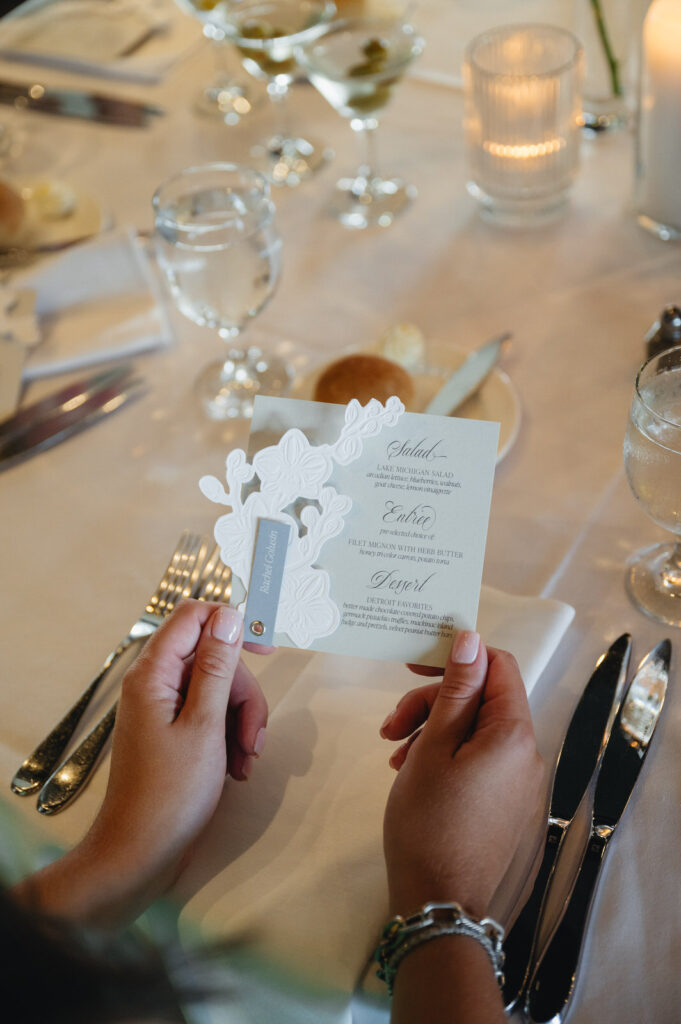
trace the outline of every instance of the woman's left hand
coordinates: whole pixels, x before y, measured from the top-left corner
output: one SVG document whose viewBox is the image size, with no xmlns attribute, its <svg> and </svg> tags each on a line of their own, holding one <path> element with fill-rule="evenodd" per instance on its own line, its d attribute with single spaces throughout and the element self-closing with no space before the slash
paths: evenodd
<svg viewBox="0 0 681 1024">
<path fill-rule="evenodd" d="M 264 744 L 268 705 L 253 674 L 240 660 L 243 620 L 235 608 L 190 600 L 182 603 L 153 635 L 124 678 L 114 734 L 109 783 L 102 807 L 90 831 L 78 846 L 20 888 L 30 887 L 42 907 L 50 912 L 98 924 L 117 924 L 135 917 L 174 882 L 190 855 L 192 844 L 213 815 L 227 775 L 245 781 Z"/>
</svg>

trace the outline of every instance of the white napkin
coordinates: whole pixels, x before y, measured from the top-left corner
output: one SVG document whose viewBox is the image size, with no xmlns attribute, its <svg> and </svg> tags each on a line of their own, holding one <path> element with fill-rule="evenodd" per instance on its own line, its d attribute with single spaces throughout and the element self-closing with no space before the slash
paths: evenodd
<svg viewBox="0 0 681 1024">
<path fill-rule="evenodd" d="M 152 83 L 160 81 L 176 62 L 189 53 L 201 38 L 201 29 L 198 23 L 177 7 L 173 0 L 150 0 L 140 3 L 135 0 L 33 0 L 0 23 L 0 55 L 8 59 L 94 75 Z"/>
<path fill-rule="evenodd" d="M 296 654 L 304 667 L 295 683 L 270 715 L 266 749 L 254 767 L 247 785 L 228 782 L 216 815 L 199 841 L 195 860 L 179 882 L 177 894 L 186 904 L 181 921 L 189 938 L 198 923 L 205 939 L 245 939 L 255 956 L 293 975 L 351 994 L 372 951 L 387 914 L 387 897 L 381 838 L 383 811 L 394 774 L 387 764 L 392 745 L 378 737 L 382 721 L 404 692 L 425 682 L 402 666 L 336 656 Z M 479 627 L 486 643 L 511 649 L 516 655 L 530 690 L 574 616 L 573 608 L 551 599 L 514 597 L 483 587 Z M 272 658 L 291 657 L 290 652 L 280 651 Z M 267 691 L 267 666 L 262 677 Z"/>
<path fill-rule="evenodd" d="M 34 289 L 42 339 L 30 352 L 24 371 L 24 379 L 29 380 L 78 369 L 119 358 L 129 357 L 154 348 L 169 345 L 173 337 L 160 288 L 140 242 L 131 231 L 122 229 L 73 248 L 21 276 L 21 286 Z"/>
</svg>

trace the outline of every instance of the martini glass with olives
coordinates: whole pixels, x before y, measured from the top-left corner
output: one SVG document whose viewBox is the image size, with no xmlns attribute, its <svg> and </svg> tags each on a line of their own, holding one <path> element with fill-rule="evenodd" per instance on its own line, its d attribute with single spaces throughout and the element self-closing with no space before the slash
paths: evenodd
<svg viewBox="0 0 681 1024">
<path fill-rule="evenodd" d="M 314 86 L 339 113 L 348 119 L 362 146 L 362 161 L 354 176 L 338 181 L 333 207 L 335 214 L 345 226 L 364 229 L 372 225 L 388 226 L 415 196 L 415 189 L 400 178 L 382 176 L 376 169 L 375 142 L 380 112 L 389 103 L 400 80 L 411 63 L 423 51 L 424 41 L 409 23 L 397 20 L 369 19 L 349 19 L 332 23 L 321 35 L 298 46 L 295 55 Z"/>
<path fill-rule="evenodd" d="M 274 134 L 251 153 L 274 185 L 295 186 L 316 172 L 326 161 L 330 154 L 322 145 L 302 136 L 289 128 L 287 100 L 290 86 L 301 73 L 294 53 L 295 47 L 316 37 L 335 14 L 335 5 L 328 0 L 222 0 L 215 9 L 227 38 L 236 46 L 245 69 L 256 78 L 265 82 L 276 113 L 277 123 Z"/>
</svg>

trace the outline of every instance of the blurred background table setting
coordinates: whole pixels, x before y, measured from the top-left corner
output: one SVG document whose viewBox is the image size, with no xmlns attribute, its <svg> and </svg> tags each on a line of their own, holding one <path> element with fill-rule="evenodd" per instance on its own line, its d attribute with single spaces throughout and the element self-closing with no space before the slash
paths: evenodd
<svg viewBox="0 0 681 1024">
<path fill-rule="evenodd" d="M 87 224 L 40 247 L 13 233 L 12 205 L 0 207 L 4 289 L 34 292 L 39 338 L 23 360 L 20 409 L 81 378 L 132 361 L 146 393 L 103 422 L 0 473 L 4 531 L 2 619 L 7 675 L 0 733 L 0 764 L 6 781 L 75 700 L 146 599 L 182 530 L 210 535 L 214 513 L 197 486 L 202 475 L 219 473 L 229 450 L 246 446 L 254 386 L 242 371 L 276 366 L 282 392 L 311 399 L 325 370 L 343 357 L 379 356 L 396 365 L 415 409 L 422 409 L 467 355 L 509 330 L 514 339 L 463 414 L 501 421 L 503 441 L 496 470 L 479 625 L 484 639 L 510 647 L 524 666 L 541 753 L 553 765 L 575 706 L 598 657 L 622 632 L 632 633 L 636 660 L 665 637 L 679 640 L 679 616 L 643 612 L 624 577 L 635 553 L 680 532 L 677 443 L 667 444 L 668 511 L 662 516 L 643 487 L 631 494 L 622 449 L 647 338 L 664 307 L 681 305 L 680 82 L 664 45 L 681 23 L 679 0 L 607 2 L 337 0 L 337 10 L 294 30 L 274 2 L 234 34 L 240 4 L 57 0 L 20 5 L 0 22 L 0 81 L 85 94 L 91 105 L 76 118 L 13 101 L 0 106 L 8 144 L 0 155 L 0 179 L 16 194 L 38 181 L 55 231 L 67 224 L 57 204 L 75 195 Z M 284 649 L 254 664 L 271 708 L 267 756 L 258 761 L 246 792 L 228 783 L 194 868 L 177 886 L 184 937 L 253 938 L 237 970 L 239 1019 L 385 1024 L 388 1005 L 364 970 L 386 912 L 379 824 L 391 774 L 377 727 L 413 679 L 405 667 Z M 569 1018 L 575 1024 L 676 1020 L 680 998 L 681 926 L 669 907 L 679 883 L 681 729 L 674 658 L 667 704 L 639 784 L 602 872 Z M 209 167 L 240 168 L 261 240 L 237 256 L 225 240 L 197 263 L 207 208 L 215 230 L 234 231 L 234 208 L 245 196 L 230 184 L 230 208 L 217 206 L 213 178 L 205 205 L 162 190 Z M 4 798 L 36 845 L 71 846 L 89 826 L 106 786 L 106 764 L 67 810 L 46 820 L 35 814 L 35 801 Z M 320 140 L 323 157 L 309 172 L 272 146 L 275 105 L 285 93 L 296 143 Z M 152 109 L 138 124 L 101 120 L 90 95 Z M 328 53 L 344 22 L 366 31 L 338 75 Z M 419 46 L 395 71 L 387 28 L 407 22 Z M 221 400 L 197 394 L 195 380 L 220 350 Z M 375 133 L 380 115 L 380 163 L 363 153 L 358 171 L 354 134 Z M 224 74 L 212 115 L 198 109 L 217 57 Z M 360 377 L 349 363 L 353 386 L 377 387 L 377 376 Z M 106 692 L 82 726 L 94 724 L 112 693 Z M 230 382 L 238 377 L 249 401 L 239 407 Z M 547 64 L 547 38 L 567 46 Z M 576 850 L 557 881 L 567 891 Z M 519 880 L 510 877 L 501 902 L 513 899 Z"/>
</svg>

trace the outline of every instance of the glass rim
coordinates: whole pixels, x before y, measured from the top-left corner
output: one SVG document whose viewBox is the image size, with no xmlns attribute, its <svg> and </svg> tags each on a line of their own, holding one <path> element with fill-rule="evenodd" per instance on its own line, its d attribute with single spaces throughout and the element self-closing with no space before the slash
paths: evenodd
<svg viewBox="0 0 681 1024">
<path fill-rule="evenodd" d="M 464 60 L 480 75 L 489 78 L 523 81 L 530 79 L 543 79 L 556 77 L 574 68 L 584 51 L 582 43 L 574 33 L 565 28 L 538 22 L 511 23 L 486 30 L 473 38 L 464 49 Z M 502 37 L 510 32 L 537 30 L 564 38 L 573 44 L 573 51 L 570 57 L 550 70 L 533 72 L 491 71 L 480 66 L 474 55 L 475 48 L 484 41 Z"/>
<path fill-rule="evenodd" d="M 165 189 L 184 180 L 188 182 L 194 181 L 200 172 L 238 172 L 244 179 L 253 181 L 260 192 L 263 205 L 267 213 L 266 217 L 259 218 L 248 233 L 242 236 L 242 241 L 271 224 L 275 215 L 275 205 L 271 198 L 271 189 L 267 178 L 260 172 L 245 165 L 225 162 L 214 162 L 202 165 L 195 165 L 169 177 L 158 186 L 152 197 L 152 206 L 154 213 L 154 229 L 161 220 L 174 227 L 179 236 L 193 230 L 194 225 L 182 225 L 172 218 L 163 218 L 161 204 L 161 195 Z M 204 244 L 196 243 L 189 244 L 178 240 L 178 248 L 187 248 L 198 251 L 211 251 L 229 247 L 222 243 L 216 245 L 209 242 L 208 236 L 212 233 L 216 233 L 224 228 L 224 224 L 219 224 L 205 232 Z"/>
<path fill-rule="evenodd" d="M 659 421 L 668 425 L 676 430 L 681 431 L 681 423 L 666 418 L 653 408 L 650 405 L 644 398 L 640 389 L 642 375 L 647 368 L 654 362 L 668 356 L 673 353 L 678 353 L 679 357 L 679 368 L 681 371 L 681 345 L 677 345 L 665 349 L 649 357 L 638 370 L 635 382 L 635 394 L 637 398 L 647 411 Z"/>
<path fill-rule="evenodd" d="M 246 43 L 249 49 L 266 51 L 267 46 L 286 40 L 292 46 L 300 45 L 306 38 L 315 36 L 329 24 L 337 9 L 333 0 L 319 0 L 320 12 L 320 18 L 316 23 L 293 33 L 275 36 L 267 39 L 251 38 L 241 35 L 238 23 L 230 22 L 220 22 L 219 25 L 230 42 L 237 44 Z"/>
<path fill-rule="evenodd" d="M 187 167 L 165 179 L 156 188 L 152 197 L 152 205 L 154 209 L 158 209 L 160 193 L 168 186 L 183 179 L 190 180 L 192 175 L 196 175 L 200 172 L 218 172 L 223 171 L 241 173 L 257 182 L 262 189 L 264 197 L 269 199 L 271 195 L 270 183 L 263 173 L 247 165 L 228 162 L 211 162 L 209 163 Z"/>
<path fill-rule="evenodd" d="M 295 57 L 305 69 L 315 67 L 315 63 L 307 49 L 323 41 L 326 37 L 355 26 L 361 26 L 369 29 L 374 26 L 379 26 L 402 29 L 404 34 L 413 36 L 411 49 L 408 58 L 395 65 L 391 70 L 393 72 L 402 66 L 406 66 L 414 58 L 419 56 L 425 48 L 426 44 L 425 38 L 413 24 L 405 19 L 374 16 L 369 18 L 355 17 L 349 17 L 334 20 L 326 25 L 317 35 L 306 44 L 297 44 Z M 387 74 L 385 70 L 371 75 L 362 76 L 361 81 L 368 82 Z M 342 75 L 337 79 L 333 77 L 333 81 L 345 79 L 346 75 Z M 331 78 L 329 74 L 325 77 Z"/>
</svg>

